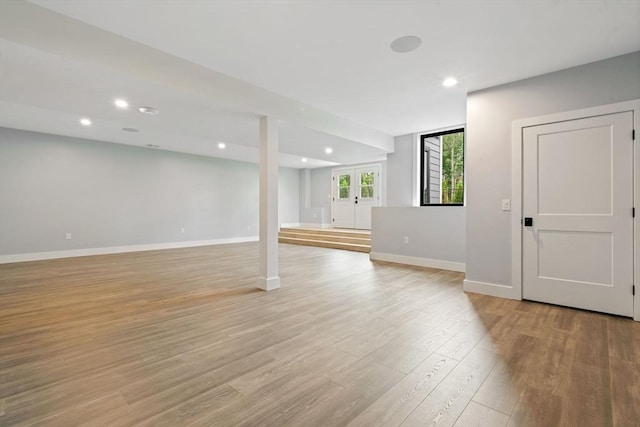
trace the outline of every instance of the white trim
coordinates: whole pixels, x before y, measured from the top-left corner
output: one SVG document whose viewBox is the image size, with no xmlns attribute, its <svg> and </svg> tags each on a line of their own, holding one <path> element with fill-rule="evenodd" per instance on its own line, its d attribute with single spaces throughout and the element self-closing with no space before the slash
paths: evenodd
<svg viewBox="0 0 640 427">
<path fill-rule="evenodd" d="M 331 228 L 331 224 L 329 223 L 282 223 L 281 225 L 280 223 L 280 228 L 294 228 L 298 227 L 303 228 L 321 228 L 325 229 L 327 228 Z"/>
<path fill-rule="evenodd" d="M 280 279 L 279 275 L 274 277 L 267 278 L 259 277 L 257 279 L 257 287 L 262 290 L 269 291 L 274 290 L 280 288 Z"/>
<path fill-rule="evenodd" d="M 512 202 L 511 220 L 512 282 L 514 293 L 518 295 L 518 299 L 522 299 L 522 229 L 520 221 L 522 217 L 522 129 L 527 127 L 591 117 L 612 114 L 629 111 L 633 111 L 635 133 L 640 132 L 640 99 L 634 100 L 542 116 L 520 119 L 512 122 L 512 192 L 511 196 Z M 634 250 L 634 283 L 636 287 L 636 294 L 634 298 L 634 320 L 640 321 L 640 288 L 639 284 L 640 270 L 640 215 L 636 214 L 634 221 L 634 233 L 635 237 Z M 634 168 L 635 172 L 634 183 L 634 205 L 638 211 L 640 207 L 640 157 L 639 136 L 637 135 L 634 144 Z"/>
<path fill-rule="evenodd" d="M 299 227 L 302 225 L 298 222 L 293 222 L 295 223 L 282 223 L 278 226 L 281 228 Z"/>
<path fill-rule="evenodd" d="M 412 207 L 420 207 L 420 157 L 422 153 L 420 153 L 421 143 L 420 144 L 421 133 L 415 133 L 412 144 Z"/>
<path fill-rule="evenodd" d="M 332 228 L 332 225 L 329 223 L 299 223 L 298 227 L 309 228 L 324 228 L 322 229 Z"/>
<path fill-rule="evenodd" d="M 394 254 L 375 252 L 370 252 L 370 260 L 374 261 L 376 260 L 416 266 L 434 268 L 454 271 L 465 272 L 465 263 L 444 260 L 432 259 Z"/>
<path fill-rule="evenodd" d="M 522 296 L 514 295 L 513 288 L 510 286 L 495 284 L 491 283 L 474 281 L 465 279 L 463 282 L 463 291 L 467 292 L 483 294 L 502 298 L 520 300 Z"/>
<path fill-rule="evenodd" d="M 640 322 L 640 134 L 640 100 L 636 100 L 636 105 L 633 112 L 634 127 L 635 131 L 634 152 L 634 204 L 636 212 L 634 220 L 634 233 L 635 237 L 634 242 L 634 283 L 636 292 L 634 298 L 634 320 Z"/>
<path fill-rule="evenodd" d="M 152 244 L 147 244 L 124 246 L 93 248 L 68 250 L 44 252 L 4 255 L 0 256 L 0 264 L 54 259 L 87 256 L 134 252 L 158 250 L 204 246 L 235 243 L 253 242 L 258 241 L 258 236 L 247 236 L 249 237 L 229 238 L 208 240 L 175 242 Z"/>
</svg>

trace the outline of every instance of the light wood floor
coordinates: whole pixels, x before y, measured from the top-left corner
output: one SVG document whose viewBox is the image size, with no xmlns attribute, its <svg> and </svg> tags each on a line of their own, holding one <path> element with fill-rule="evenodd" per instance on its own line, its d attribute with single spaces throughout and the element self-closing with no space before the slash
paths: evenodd
<svg viewBox="0 0 640 427">
<path fill-rule="evenodd" d="M 534 303 L 505 300 L 461 292 L 462 274 L 369 262 L 368 254 L 280 244 L 282 289 L 268 293 L 255 290 L 257 244 L 219 246 L 1 265 L 0 425 L 118 425 L 315 426 L 320 425 L 401 426 L 638 426 L 640 421 L 640 325 L 627 319 Z"/>
</svg>

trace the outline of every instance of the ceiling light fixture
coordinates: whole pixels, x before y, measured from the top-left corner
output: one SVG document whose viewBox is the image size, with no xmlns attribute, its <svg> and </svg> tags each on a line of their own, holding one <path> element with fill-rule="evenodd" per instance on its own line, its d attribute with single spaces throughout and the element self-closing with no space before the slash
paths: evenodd
<svg viewBox="0 0 640 427">
<path fill-rule="evenodd" d="M 458 82 L 456 78 L 452 77 L 448 77 L 443 81 L 442 86 L 447 87 L 451 87 L 455 86 Z"/>
<path fill-rule="evenodd" d="M 127 109 L 129 105 L 127 101 L 123 99 L 115 99 L 114 103 L 116 107 L 117 107 L 121 109 Z"/>
<path fill-rule="evenodd" d="M 84 126 L 90 126 L 92 123 L 90 119 L 86 118 L 82 118 L 81 120 L 80 118 L 80 123 Z"/>
<path fill-rule="evenodd" d="M 421 45 L 422 41 L 419 37 L 411 35 L 400 37 L 392 41 L 390 45 L 391 50 L 397 53 L 408 53 L 413 51 L 417 49 Z"/>
<path fill-rule="evenodd" d="M 153 115 L 157 115 L 159 112 L 159 110 L 153 107 L 151 107 L 145 106 L 147 107 L 142 107 L 138 108 L 138 111 L 144 114 Z"/>
<path fill-rule="evenodd" d="M 326 149 L 325 147 L 325 153 L 328 154 L 332 154 L 333 150 L 331 147 L 327 147 Z"/>
<path fill-rule="evenodd" d="M 218 143 L 218 148 L 220 149 L 224 149 L 226 148 L 226 144 L 222 142 Z"/>
<path fill-rule="evenodd" d="M 309 160 L 308 159 L 304 157 L 300 160 L 304 163 L 305 163 Z"/>
</svg>

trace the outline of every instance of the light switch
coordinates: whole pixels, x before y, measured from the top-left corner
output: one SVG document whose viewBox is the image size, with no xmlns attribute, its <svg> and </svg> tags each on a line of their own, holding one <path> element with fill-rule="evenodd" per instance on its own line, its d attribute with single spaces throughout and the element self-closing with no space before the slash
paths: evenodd
<svg viewBox="0 0 640 427">
<path fill-rule="evenodd" d="M 510 199 L 503 199 L 502 202 L 502 210 L 505 211 L 510 211 L 511 209 L 511 203 Z"/>
</svg>

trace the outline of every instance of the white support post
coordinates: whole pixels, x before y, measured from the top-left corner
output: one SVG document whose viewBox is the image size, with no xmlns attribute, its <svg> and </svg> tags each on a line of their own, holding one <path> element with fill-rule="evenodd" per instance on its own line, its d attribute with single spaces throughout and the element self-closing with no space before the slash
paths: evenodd
<svg viewBox="0 0 640 427">
<path fill-rule="evenodd" d="M 258 288 L 267 291 L 278 289 L 280 285 L 280 279 L 278 271 L 278 142 L 278 120 L 270 116 L 260 117 L 259 131 L 260 135 L 259 192 L 259 201 L 260 205 L 259 214 L 259 233 L 260 239 Z"/>
</svg>

